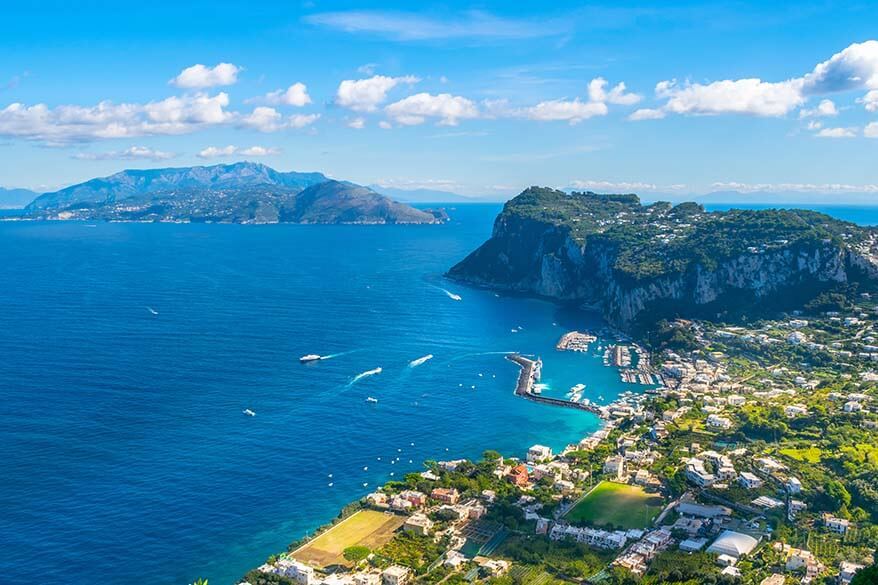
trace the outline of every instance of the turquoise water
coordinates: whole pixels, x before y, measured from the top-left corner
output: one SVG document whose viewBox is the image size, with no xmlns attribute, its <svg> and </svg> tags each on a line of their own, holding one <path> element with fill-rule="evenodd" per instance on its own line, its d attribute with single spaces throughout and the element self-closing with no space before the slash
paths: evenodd
<svg viewBox="0 0 878 585">
<path fill-rule="evenodd" d="M 4 583 L 121 583 L 182 584 L 204 575 L 214 585 L 228 585 L 272 553 L 333 517 L 343 505 L 427 459 L 475 457 L 488 447 L 515 456 L 537 441 L 558 449 L 598 428 L 598 420 L 588 413 L 530 403 L 512 395 L 518 369 L 500 355 L 512 350 L 544 357 L 544 380 L 558 396 L 578 382 L 588 384 L 584 397 L 609 401 L 628 388 L 597 356 L 555 352 L 554 343 L 568 329 L 601 326 L 596 316 L 538 300 L 505 296 L 448 283 L 440 275 L 488 237 L 498 205 L 466 205 L 450 211 L 454 220 L 447 226 L 233 226 L 0 222 L 0 401 L 0 572 Z M 303 366 L 297 357 L 311 352 L 335 357 Z M 875 209 L 856 212 L 862 223 L 877 223 Z M 413 369 L 408 363 L 429 353 L 435 357 Z M 383 372 L 351 382 L 358 374 L 380 367 Z"/>
<path fill-rule="evenodd" d="M 467 205 L 452 211 L 454 222 L 445 226 L 231 226 L 0 222 L 0 307 L 0 507 L 0 570 L 4 583 L 188 583 L 200 575 L 215 585 L 228 585 L 270 554 L 335 516 L 344 504 L 429 459 L 475 457 L 488 447 L 515 456 L 537 441 L 559 449 L 595 430 L 600 422 L 589 413 L 534 404 L 512 395 L 518 369 L 500 355 L 511 350 L 544 356 L 546 380 L 560 392 L 581 381 L 610 399 L 626 387 L 598 358 L 554 351 L 556 339 L 568 328 L 600 325 L 594 316 L 539 300 L 502 296 L 445 282 L 441 273 L 488 237 L 498 205 Z M 305 366 L 297 359 L 308 352 L 335 357 Z M 380 367 L 383 372 L 351 382 L 358 374 Z M 416 368 L 408 363 L 429 353 L 435 356 Z"/>
</svg>

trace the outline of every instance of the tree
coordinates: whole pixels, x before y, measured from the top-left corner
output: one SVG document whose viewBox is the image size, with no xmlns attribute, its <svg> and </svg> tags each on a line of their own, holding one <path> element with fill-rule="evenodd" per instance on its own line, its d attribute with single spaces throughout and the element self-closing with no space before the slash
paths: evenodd
<svg viewBox="0 0 878 585">
<path fill-rule="evenodd" d="M 862 569 L 856 573 L 851 582 L 850 585 L 873 585 L 878 582 L 878 565 L 872 565 L 872 566 Z"/>
<path fill-rule="evenodd" d="M 371 550 L 368 547 L 356 545 L 347 548 L 342 552 L 345 559 L 356 564 L 367 558 L 371 554 Z"/>
</svg>

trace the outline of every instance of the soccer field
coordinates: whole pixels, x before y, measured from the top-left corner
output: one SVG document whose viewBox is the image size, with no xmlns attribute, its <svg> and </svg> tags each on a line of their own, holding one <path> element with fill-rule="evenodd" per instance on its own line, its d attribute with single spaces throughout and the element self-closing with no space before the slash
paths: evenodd
<svg viewBox="0 0 878 585">
<path fill-rule="evenodd" d="M 665 504 L 660 496 L 648 494 L 638 486 L 602 481 L 578 504 L 566 515 L 566 519 L 575 524 L 588 524 L 596 526 L 611 526 L 627 528 L 647 528 Z"/>
<path fill-rule="evenodd" d="M 405 522 L 405 518 L 397 515 L 369 510 L 361 510 L 339 523 L 293 552 L 292 556 L 298 560 L 321 568 L 336 564 L 348 564 L 343 555 L 344 549 L 356 545 L 362 545 L 374 550 L 390 541 L 395 531 Z"/>
</svg>

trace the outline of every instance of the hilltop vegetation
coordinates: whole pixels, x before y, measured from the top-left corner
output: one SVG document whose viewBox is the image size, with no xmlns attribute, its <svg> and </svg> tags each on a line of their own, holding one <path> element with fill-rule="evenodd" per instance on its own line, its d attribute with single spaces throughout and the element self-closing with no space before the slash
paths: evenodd
<svg viewBox="0 0 878 585">
<path fill-rule="evenodd" d="M 653 331 L 659 320 L 680 317 L 713 318 L 813 302 L 842 302 L 848 290 L 872 286 L 876 276 L 875 231 L 812 211 L 775 209 L 708 212 L 696 203 L 643 205 L 635 194 L 568 193 L 534 186 L 508 202 L 496 220 L 491 239 L 448 272 L 450 276 L 473 283 L 595 304 L 613 324 L 632 330 Z"/>
</svg>

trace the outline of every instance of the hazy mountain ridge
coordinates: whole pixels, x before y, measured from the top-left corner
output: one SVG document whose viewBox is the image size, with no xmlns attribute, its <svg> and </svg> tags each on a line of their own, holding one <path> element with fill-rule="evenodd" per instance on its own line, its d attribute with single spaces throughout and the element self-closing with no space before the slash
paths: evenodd
<svg viewBox="0 0 878 585">
<path fill-rule="evenodd" d="M 0 187 L 0 209 L 20 209 L 24 208 L 32 201 L 40 195 L 38 193 L 27 189 L 16 188 L 8 189 Z"/>
<path fill-rule="evenodd" d="M 321 173 L 280 172 L 261 164 L 243 162 L 226 165 L 123 171 L 110 176 L 91 180 L 40 196 L 26 208 L 33 218 L 123 221 L 153 221 L 243 223 L 358 223 L 369 224 L 438 223 L 448 218 L 441 212 L 422 211 L 405 204 L 396 202 L 367 188 L 348 182 L 331 180 Z"/>
</svg>

